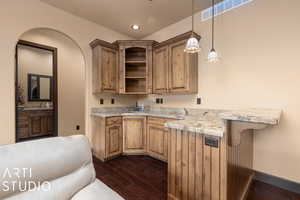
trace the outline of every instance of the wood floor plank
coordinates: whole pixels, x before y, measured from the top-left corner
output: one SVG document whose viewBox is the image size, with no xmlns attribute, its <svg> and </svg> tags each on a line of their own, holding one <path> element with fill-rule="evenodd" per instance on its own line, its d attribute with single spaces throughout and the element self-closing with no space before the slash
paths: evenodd
<svg viewBox="0 0 300 200">
<path fill-rule="evenodd" d="M 126 200 L 167 200 L 167 164 L 158 160 L 156 160 L 146 156 L 121 156 L 121 157 L 105 162 L 101 161 L 94 157 L 94 164 L 97 178 L 99 179 L 119 194 Z M 251 185 L 247 200 L 300 200 L 300 195 L 276 187 L 257 181 L 253 181 L 252 185 Z M 199 190 L 196 200 L 202 200 Z M 200 136 L 196 142 L 202 142 Z M 202 148 L 197 150 L 201 155 Z M 202 176 L 195 176 L 196 180 Z M 200 173 L 199 172 L 196 168 L 196 173 Z"/>
</svg>

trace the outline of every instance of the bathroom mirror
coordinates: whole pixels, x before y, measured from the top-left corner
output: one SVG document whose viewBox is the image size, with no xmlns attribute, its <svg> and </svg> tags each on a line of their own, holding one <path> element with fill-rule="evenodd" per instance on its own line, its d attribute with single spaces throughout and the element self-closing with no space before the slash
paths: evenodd
<svg viewBox="0 0 300 200">
<path fill-rule="evenodd" d="M 46 101 L 51 102 L 52 100 L 52 90 L 53 86 L 52 81 L 52 76 L 43 75 L 33 74 L 28 74 L 28 101 Z"/>
</svg>

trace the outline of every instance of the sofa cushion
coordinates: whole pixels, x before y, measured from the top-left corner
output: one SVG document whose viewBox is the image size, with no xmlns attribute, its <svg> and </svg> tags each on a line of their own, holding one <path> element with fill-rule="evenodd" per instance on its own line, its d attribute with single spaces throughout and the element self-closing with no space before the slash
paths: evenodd
<svg viewBox="0 0 300 200">
<path fill-rule="evenodd" d="M 100 200 L 98 199 L 105 200 L 124 200 L 123 198 L 113 191 L 103 183 L 96 179 L 95 181 L 86 187 L 75 195 L 71 200 Z"/>
<path fill-rule="evenodd" d="M 58 199 L 60 200 L 69 199 L 81 189 L 95 180 L 95 172 L 92 160 L 92 156 L 88 139 L 84 136 L 73 136 L 69 137 L 59 137 L 39 140 L 9 145 L 0 146 L 0 195 L 0 199 L 11 197 L 13 199 L 18 196 L 18 199 L 32 199 Z M 27 192 L 30 187 L 25 188 L 25 184 L 31 181 L 37 184 L 47 181 L 51 182 L 51 189 L 48 193 L 49 198 L 36 198 L 36 196 L 41 195 L 39 191 Z M 16 173 L 15 169 L 30 169 L 30 171 Z M 13 189 L 14 181 L 21 183 L 23 187 L 18 186 Z M 50 198 L 55 196 L 59 196 L 59 198 Z M 6 191 L 6 187 L 10 187 L 8 191 Z M 5 180 L 7 185 L 2 184 Z M 21 191 L 25 189 L 25 192 Z"/>
</svg>

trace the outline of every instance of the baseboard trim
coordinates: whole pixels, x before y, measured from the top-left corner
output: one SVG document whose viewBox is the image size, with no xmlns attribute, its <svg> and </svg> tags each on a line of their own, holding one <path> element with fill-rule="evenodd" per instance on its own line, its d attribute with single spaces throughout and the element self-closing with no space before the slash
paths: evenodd
<svg viewBox="0 0 300 200">
<path fill-rule="evenodd" d="M 255 171 L 255 175 L 254 179 L 271 185 L 287 190 L 295 193 L 300 194 L 300 183 L 298 183 L 281 178 L 267 174 L 261 172 Z"/>
</svg>

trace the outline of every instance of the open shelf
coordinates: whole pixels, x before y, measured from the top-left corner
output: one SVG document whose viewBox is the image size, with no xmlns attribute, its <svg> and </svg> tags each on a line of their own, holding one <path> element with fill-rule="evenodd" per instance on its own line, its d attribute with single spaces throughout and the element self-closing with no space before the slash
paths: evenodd
<svg viewBox="0 0 300 200">
<path fill-rule="evenodd" d="M 146 61 L 144 60 L 126 60 L 125 63 L 130 64 L 146 64 Z"/>
<path fill-rule="evenodd" d="M 145 76 L 141 77 L 135 76 L 127 76 L 124 78 L 129 79 L 146 79 L 146 77 Z"/>
<path fill-rule="evenodd" d="M 128 62 L 146 62 L 146 49 L 144 48 L 137 47 L 134 47 L 126 49 L 125 56 L 125 60 L 126 64 Z"/>
<path fill-rule="evenodd" d="M 146 48 L 136 47 L 126 48 L 125 53 L 125 93 L 128 94 L 146 94 L 147 92 L 147 63 Z"/>
<path fill-rule="evenodd" d="M 125 82 L 126 93 L 146 93 L 146 79 L 126 79 Z"/>
</svg>

